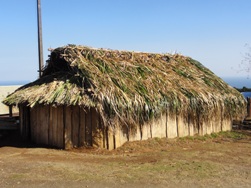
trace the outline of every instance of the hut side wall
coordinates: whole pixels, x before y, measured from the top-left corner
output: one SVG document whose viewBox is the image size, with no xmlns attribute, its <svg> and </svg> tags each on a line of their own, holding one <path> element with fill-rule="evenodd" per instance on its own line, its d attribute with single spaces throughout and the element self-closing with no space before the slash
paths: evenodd
<svg viewBox="0 0 251 188">
<path fill-rule="evenodd" d="M 30 109 L 31 117 L 31 141 L 32 141 L 38 144 L 43 144 L 55 147 L 60 148 L 68 149 L 81 147 L 85 146 L 100 147 L 108 148 L 107 144 L 107 140 L 105 137 L 104 125 L 99 115 L 95 109 L 84 109 L 77 106 L 60 106 L 56 107 L 48 106 L 36 106 Z"/>
<path fill-rule="evenodd" d="M 134 129 L 133 135 L 129 130 L 129 141 L 140 140 L 145 140 L 149 138 L 159 137 L 162 138 L 164 137 L 171 138 L 189 136 L 210 134 L 214 132 L 226 131 L 231 130 L 231 124 L 232 120 L 227 118 L 224 119 L 216 117 L 212 119 L 207 121 L 203 121 L 202 117 L 199 117 L 195 120 L 191 121 L 189 117 L 184 117 L 176 115 L 169 115 L 163 113 L 158 120 L 151 120 L 147 123 L 142 126 Z M 114 131 L 112 140 L 112 131 L 108 136 L 111 141 L 113 140 L 116 144 L 111 144 L 115 148 L 120 146 L 128 140 L 124 139 L 121 141 L 117 141 L 117 137 L 121 139 L 122 130 L 118 125 Z M 114 148 L 109 148 L 112 149 Z"/>
<path fill-rule="evenodd" d="M 133 128 L 114 122 L 114 127 L 105 126 L 100 116 L 94 108 L 88 109 L 84 109 L 77 106 L 60 106 L 56 107 L 50 106 L 40 106 L 42 105 L 31 108 L 20 105 L 20 127 L 23 138 L 27 138 L 36 143 L 54 147 L 68 149 L 86 146 L 106 148 L 110 150 L 119 147 L 128 141 L 145 140 L 149 138 L 159 137 L 162 138 L 164 137 L 171 138 L 187 136 L 192 136 L 196 134 L 203 135 L 215 132 L 231 130 L 231 119 L 217 118 L 204 122 L 200 116 L 195 120 L 191 121 L 188 117 L 184 117 L 177 115 L 169 115 L 167 112 L 162 114 L 158 119 L 153 119 L 143 125 L 137 126 Z"/>
</svg>

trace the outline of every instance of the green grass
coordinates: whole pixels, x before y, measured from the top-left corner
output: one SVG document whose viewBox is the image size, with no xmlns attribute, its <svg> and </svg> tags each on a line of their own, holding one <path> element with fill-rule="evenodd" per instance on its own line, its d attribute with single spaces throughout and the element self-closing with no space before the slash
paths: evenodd
<svg viewBox="0 0 251 188">
<path fill-rule="evenodd" d="M 190 140 L 192 141 L 196 140 L 205 141 L 210 139 L 221 138 L 227 138 L 235 140 L 243 139 L 247 137 L 245 134 L 239 132 L 233 131 L 221 131 L 223 132 L 208 134 L 202 136 L 196 135 L 197 136 L 192 136 L 182 137 L 178 139 L 181 141 L 186 141 Z"/>
<path fill-rule="evenodd" d="M 238 139 L 243 139 L 247 137 L 245 134 L 239 132 L 233 131 L 228 131 L 224 132 L 219 132 L 218 135 L 226 138 L 230 138 L 235 140 L 237 139 L 240 140 Z"/>
</svg>

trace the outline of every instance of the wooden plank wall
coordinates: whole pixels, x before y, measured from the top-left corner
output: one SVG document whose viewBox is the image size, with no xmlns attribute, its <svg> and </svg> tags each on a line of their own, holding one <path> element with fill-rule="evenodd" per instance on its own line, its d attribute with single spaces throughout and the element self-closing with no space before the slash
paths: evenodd
<svg viewBox="0 0 251 188">
<path fill-rule="evenodd" d="M 59 106 L 55 107 L 51 106 L 36 106 L 30 109 L 30 122 L 31 128 L 30 132 L 31 136 L 31 141 L 36 143 L 50 146 L 58 148 L 62 148 L 67 149 L 80 147 L 84 146 L 101 147 L 107 148 L 107 142 L 105 138 L 105 131 L 104 126 L 99 115 L 95 109 L 83 109 L 78 106 L 71 106 L 67 107 L 63 106 Z M 23 124 L 24 118 L 21 118 L 22 123 L 21 131 L 25 131 L 24 122 Z M 21 108 L 21 114 L 23 114 L 24 108 Z"/>
<path fill-rule="evenodd" d="M 72 133 L 72 117 L 71 119 L 72 115 L 72 108 L 70 107 L 65 107 L 64 109 L 65 123 L 64 138 L 65 145 L 65 149 L 68 149 L 73 148 Z"/>
<path fill-rule="evenodd" d="M 19 110 L 20 124 L 20 131 L 21 137 L 25 140 L 29 140 L 30 138 L 30 108 L 25 106 L 19 106 Z"/>
<path fill-rule="evenodd" d="M 36 132 L 36 127 L 39 126 L 37 122 L 37 114 L 36 116 L 37 112 L 37 108 L 33 107 L 35 108 L 31 108 L 30 111 L 30 116 L 31 130 L 30 128 L 31 134 L 31 141 L 35 143 L 37 143 L 37 139 L 36 137 L 38 136 Z"/>
<path fill-rule="evenodd" d="M 73 147 L 76 148 L 80 146 L 79 144 L 80 136 L 82 135 L 79 135 L 80 121 L 80 108 L 76 107 L 73 107 L 71 108 L 72 110 L 71 122 L 72 128 L 72 139 Z"/>
<path fill-rule="evenodd" d="M 221 131 L 221 126 L 224 131 L 231 130 L 231 120 L 227 119 L 219 121 L 213 119 L 205 123 L 200 116 L 195 120 L 191 121 L 189 117 L 184 117 L 176 115 L 172 115 L 172 116 L 167 113 L 165 114 L 163 113 L 158 120 L 151 120 L 147 123 L 142 126 L 140 131 L 140 126 L 134 131 L 127 130 L 128 138 L 130 139 L 121 139 L 121 135 L 125 134 L 126 130 L 120 126 L 117 126 L 113 134 L 115 146 L 116 147 L 123 145 L 126 141 L 145 140 L 149 138 L 159 137 L 161 138 L 165 137 L 169 138 L 182 137 L 189 136 L 210 134 L 215 131 L 217 132 Z M 114 146 L 112 139 L 110 130 L 107 135 L 110 147 L 107 149 L 114 149 L 110 146 Z M 126 138 L 126 136 L 123 137 Z M 213 127 L 218 127 L 216 128 Z"/>
<path fill-rule="evenodd" d="M 159 119 L 155 120 L 154 119 L 143 125 L 135 127 L 137 129 L 132 130 L 127 126 L 123 126 L 118 122 L 114 122 L 114 127 L 106 127 L 103 122 L 100 116 L 94 108 L 88 109 L 84 109 L 77 106 L 60 106 L 56 107 L 50 106 L 36 106 L 32 108 L 24 107 L 20 107 L 20 114 L 21 134 L 28 139 L 30 137 L 33 142 L 59 148 L 68 149 L 82 147 L 97 147 L 106 148 L 110 150 L 118 147 L 129 141 L 140 140 L 144 140 L 155 137 L 165 137 L 170 138 L 188 136 L 192 136 L 196 134 L 202 135 L 223 130 L 231 130 L 231 121 L 227 119 L 226 120 L 220 119 L 212 119 L 211 121 L 207 122 L 202 121 L 202 118 L 198 116 L 197 120 L 192 121 L 187 117 L 183 117 L 176 115 L 169 115 L 167 112 L 162 114 Z"/>
<path fill-rule="evenodd" d="M 59 107 L 55 108 L 51 106 L 36 106 L 30 109 L 30 127 L 31 141 L 37 144 L 44 145 L 46 145 L 59 148 L 64 148 L 64 124 L 63 107 Z"/>
<path fill-rule="evenodd" d="M 39 112 L 49 112 L 49 106 L 44 106 L 46 107 L 38 107 L 37 116 L 38 121 L 39 123 L 39 127 L 36 129 L 38 130 L 39 138 L 38 143 L 48 145 L 49 141 L 48 135 L 49 123 L 48 125 L 49 119 L 48 113 L 40 113 L 39 115 Z"/>
</svg>

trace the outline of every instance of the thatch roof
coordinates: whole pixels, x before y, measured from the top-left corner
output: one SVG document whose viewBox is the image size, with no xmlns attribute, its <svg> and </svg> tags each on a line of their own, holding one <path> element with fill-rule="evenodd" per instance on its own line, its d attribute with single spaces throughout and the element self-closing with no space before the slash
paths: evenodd
<svg viewBox="0 0 251 188">
<path fill-rule="evenodd" d="M 196 60 L 177 54 L 173 55 L 167 54 L 161 54 L 97 49 L 81 46 L 70 45 L 52 50 L 41 78 L 20 88 L 5 99 L 4 103 L 10 105 L 24 104 L 32 107 L 37 104 L 50 105 L 79 105 L 85 107 L 93 107 L 97 109 L 105 119 L 112 119 L 116 117 L 121 121 L 134 123 L 146 121 L 159 115 L 168 108 L 168 113 L 188 114 L 194 117 L 199 115 L 205 119 L 215 116 L 215 112 L 224 111 L 224 116 L 242 116 L 245 112 L 246 104 L 245 100 L 241 94 L 222 80 Z"/>
</svg>

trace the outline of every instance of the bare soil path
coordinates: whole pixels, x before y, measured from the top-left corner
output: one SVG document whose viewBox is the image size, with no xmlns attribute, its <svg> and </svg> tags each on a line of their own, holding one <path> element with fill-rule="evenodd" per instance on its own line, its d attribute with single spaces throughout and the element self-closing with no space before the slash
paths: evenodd
<svg viewBox="0 0 251 188">
<path fill-rule="evenodd" d="M 18 135 L 0 134 L 0 187 L 251 187 L 251 131 L 246 130 L 237 132 L 228 132 L 201 137 L 191 137 L 175 139 L 160 139 L 156 138 L 145 141 L 141 141 L 128 143 L 114 151 L 110 151 L 99 149 L 84 149 L 67 151 L 54 149 L 48 149 L 21 142 L 18 137 Z"/>
</svg>

